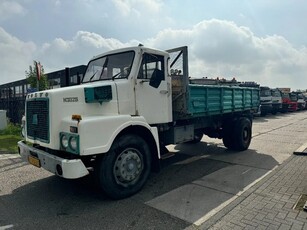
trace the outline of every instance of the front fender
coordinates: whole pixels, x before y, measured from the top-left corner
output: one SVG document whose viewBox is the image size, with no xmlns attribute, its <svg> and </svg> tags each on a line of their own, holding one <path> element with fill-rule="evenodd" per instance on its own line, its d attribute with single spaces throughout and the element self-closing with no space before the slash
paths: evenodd
<svg viewBox="0 0 307 230">
<path fill-rule="evenodd" d="M 139 116 L 121 115 L 111 116 L 90 116 L 84 117 L 78 122 L 73 122 L 70 120 L 62 120 L 63 128 L 67 127 L 61 131 L 68 132 L 69 128 L 73 123 L 77 126 L 80 144 L 80 155 L 91 155 L 108 152 L 114 140 L 120 132 L 128 127 L 136 125 L 145 127 L 152 133 L 157 143 L 157 131 L 154 127 L 149 126 L 144 117 Z"/>
</svg>

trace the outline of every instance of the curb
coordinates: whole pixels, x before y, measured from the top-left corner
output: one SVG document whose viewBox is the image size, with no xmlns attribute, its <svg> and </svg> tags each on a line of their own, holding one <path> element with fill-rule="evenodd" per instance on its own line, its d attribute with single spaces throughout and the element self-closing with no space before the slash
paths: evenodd
<svg viewBox="0 0 307 230">
<path fill-rule="evenodd" d="M 240 196 L 229 204 L 223 209 L 218 213 L 214 215 L 200 226 L 199 225 L 200 229 L 209 229 L 221 219 L 225 216 L 244 200 L 246 199 L 271 178 L 274 176 L 284 168 L 289 163 L 295 158 L 295 155 L 291 155 L 290 157 L 285 160 L 282 164 L 278 165 L 271 170 L 271 172 L 266 175 L 263 179 L 259 181 L 247 190 L 240 195 L 242 196 Z M 307 142 L 306 144 L 306 149 L 307 147 Z"/>
<path fill-rule="evenodd" d="M 305 143 L 296 150 L 293 152 L 293 154 L 298 155 L 307 155 L 307 142 Z"/>
</svg>

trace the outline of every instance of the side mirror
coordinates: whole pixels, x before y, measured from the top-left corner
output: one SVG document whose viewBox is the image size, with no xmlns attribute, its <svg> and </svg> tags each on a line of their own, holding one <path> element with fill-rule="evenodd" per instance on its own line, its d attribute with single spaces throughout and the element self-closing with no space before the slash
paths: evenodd
<svg viewBox="0 0 307 230">
<path fill-rule="evenodd" d="M 162 80 L 164 80 L 164 74 L 162 70 L 156 69 L 155 69 L 152 74 L 151 78 L 150 79 L 149 85 L 155 88 L 158 88 L 161 83 Z"/>
</svg>

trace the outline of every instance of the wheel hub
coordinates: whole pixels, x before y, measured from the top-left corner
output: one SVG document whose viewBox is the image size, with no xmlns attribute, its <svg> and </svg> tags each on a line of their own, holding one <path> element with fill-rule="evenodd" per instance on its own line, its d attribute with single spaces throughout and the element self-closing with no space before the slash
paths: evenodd
<svg viewBox="0 0 307 230">
<path fill-rule="evenodd" d="M 135 149 L 125 149 L 117 158 L 114 167 L 114 174 L 119 183 L 123 183 L 125 184 L 133 181 L 138 178 L 142 171 L 143 165 L 142 167 L 142 162 L 141 160 L 139 151 Z"/>
</svg>

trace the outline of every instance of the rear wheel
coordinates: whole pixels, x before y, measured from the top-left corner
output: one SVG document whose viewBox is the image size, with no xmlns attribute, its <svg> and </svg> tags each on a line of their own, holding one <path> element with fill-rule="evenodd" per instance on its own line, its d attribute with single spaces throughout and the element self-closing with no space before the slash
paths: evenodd
<svg viewBox="0 0 307 230">
<path fill-rule="evenodd" d="M 120 137 L 112 146 L 109 152 L 104 156 L 98 160 L 96 168 L 96 180 L 103 191 L 110 197 L 114 199 L 120 199 L 128 197 L 138 192 L 145 185 L 151 169 L 151 153 L 147 143 L 139 136 L 131 134 L 127 134 Z"/>
<path fill-rule="evenodd" d="M 249 146 L 251 141 L 252 134 L 252 130 L 251 121 L 247 118 L 243 117 L 238 120 L 237 121 L 235 125 L 234 132 L 234 146 L 235 150 L 242 151 L 248 149 Z"/>
<path fill-rule="evenodd" d="M 237 121 L 231 121 L 227 122 L 227 123 L 223 129 L 223 142 L 224 146 L 231 150 L 243 151 L 244 150 L 248 149 L 249 146 L 251 141 L 252 131 L 251 122 L 248 118 L 244 117 L 240 117 Z"/>
</svg>

